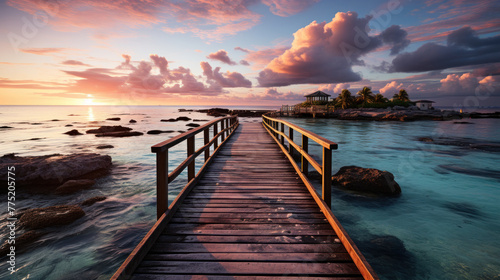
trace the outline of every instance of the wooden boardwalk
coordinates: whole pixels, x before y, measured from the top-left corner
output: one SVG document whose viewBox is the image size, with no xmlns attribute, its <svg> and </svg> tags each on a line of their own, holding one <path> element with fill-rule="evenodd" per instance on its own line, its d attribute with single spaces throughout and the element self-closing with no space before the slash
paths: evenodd
<svg viewBox="0 0 500 280">
<path fill-rule="evenodd" d="M 288 279 L 292 280 L 333 279 L 364 279 L 360 271 L 315 200 L 275 141 L 266 131 L 261 123 L 243 123 L 235 132 L 219 152 L 200 179 L 185 197 L 167 224 L 158 235 L 133 272 L 124 277 L 122 267 L 113 278 L 150 279 Z"/>
</svg>

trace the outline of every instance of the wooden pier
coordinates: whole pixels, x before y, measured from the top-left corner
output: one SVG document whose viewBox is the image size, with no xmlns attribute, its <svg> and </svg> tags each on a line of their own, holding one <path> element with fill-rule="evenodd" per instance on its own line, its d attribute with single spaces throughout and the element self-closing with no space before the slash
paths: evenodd
<svg viewBox="0 0 500 280">
<path fill-rule="evenodd" d="M 229 117 L 216 120 L 154 146 L 152 150 L 157 153 L 158 179 L 158 221 L 117 271 L 111 279 L 296 279 L 379 279 L 329 209 L 331 177 L 331 150 L 336 148 L 336 144 L 287 122 L 263 116 L 263 123 L 251 123 L 239 124 L 236 117 Z M 168 175 L 168 149 L 183 141 L 187 142 L 188 158 Z M 167 209 L 168 183 L 175 179 L 184 168 L 188 168 L 189 182 Z M 316 193 L 306 176 L 309 165 L 318 170 L 323 177 L 323 195 L 327 203 Z M 323 164 L 319 165 L 307 152 L 309 138 L 324 147 Z M 194 159 L 204 152 L 206 162 L 195 176 Z M 195 135 L 204 132 L 204 146 L 195 151 L 194 142 Z M 302 156 L 302 167 L 291 161 L 293 152 Z M 301 134 L 302 146 L 293 142 L 293 132 Z M 215 135 L 210 140 L 209 131 Z M 288 135 L 283 132 L 288 126 Z"/>
</svg>

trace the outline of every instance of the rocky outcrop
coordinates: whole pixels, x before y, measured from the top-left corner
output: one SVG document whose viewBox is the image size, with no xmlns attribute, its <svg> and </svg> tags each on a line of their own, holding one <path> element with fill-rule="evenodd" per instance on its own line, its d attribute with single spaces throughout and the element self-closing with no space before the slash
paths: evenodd
<svg viewBox="0 0 500 280">
<path fill-rule="evenodd" d="M 6 182 L 8 177 L 7 166 L 15 166 L 16 182 L 16 187 L 32 187 L 41 191 L 45 188 L 51 186 L 58 186 L 67 181 L 73 179 L 94 179 L 107 174 L 112 163 L 110 156 L 93 153 L 80 153 L 67 155 L 55 154 L 43 156 L 32 156 L 22 157 L 11 154 L 0 157 L 0 181 Z"/>
<path fill-rule="evenodd" d="M 97 202 L 105 200 L 108 197 L 104 196 L 95 196 L 97 197 L 93 197 L 86 200 L 81 203 L 82 206 L 90 206 L 96 203 Z"/>
<path fill-rule="evenodd" d="M 100 128 L 96 129 L 91 129 L 86 131 L 87 134 L 99 134 L 103 133 L 122 132 L 127 132 L 132 130 L 132 128 L 120 126 L 101 126 Z"/>
<path fill-rule="evenodd" d="M 389 172 L 370 168 L 364 168 L 356 166 L 343 166 L 332 178 L 332 184 L 342 189 L 359 192 L 376 194 L 387 195 L 398 195 L 401 193 L 401 189 L 397 182 L 395 182 L 393 174 Z"/>
<path fill-rule="evenodd" d="M 133 119 L 129 120 L 129 123 L 137 123 L 137 121 Z"/>
<path fill-rule="evenodd" d="M 65 134 L 73 136 L 78 135 L 84 135 L 77 130 L 75 129 L 72 130 L 68 131 L 63 134 Z"/>
<path fill-rule="evenodd" d="M 191 127 L 198 127 L 201 125 L 199 124 L 193 123 L 190 123 L 186 124 L 186 126 Z"/>
<path fill-rule="evenodd" d="M 108 118 L 105 120 L 115 121 L 119 121 L 122 119 L 119 117 L 111 117 L 113 118 Z"/>
<path fill-rule="evenodd" d="M 43 208 L 30 209 L 23 212 L 19 220 L 19 224 L 23 227 L 31 229 L 39 229 L 48 227 L 53 226 L 57 226 L 69 224 L 84 216 L 85 214 L 81 207 L 74 205 L 60 205 L 56 206 L 52 206 Z"/>
<path fill-rule="evenodd" d="M 56 195 L 57 194 L 71 194 L 77 192 L 81 190 L 88 189 L 94 185 L 95 184 L 95 180 L 89 179 L 81 179 L 79 180 L 69 180 L 64 183 L 55 190 Z"/>
<path fill-rule="evenodd" d="M 178 121 L 189 121 L 192 119 L 190 118 L 185 116 L 181 116 L 175 119 Z"/>
</svg>

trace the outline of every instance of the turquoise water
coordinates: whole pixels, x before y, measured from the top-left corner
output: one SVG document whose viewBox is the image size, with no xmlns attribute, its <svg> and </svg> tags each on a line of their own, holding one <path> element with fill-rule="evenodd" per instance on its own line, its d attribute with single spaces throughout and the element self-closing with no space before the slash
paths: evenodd
<svg viewBox="0 0 500 280">
<path fill-rule="evenodd" d="M 338 143 L 340 148 L 333 152 L 333 174 L 342 166 L 351 165 L 391 171 L 402 189 L 402 195 L 397 198 L 367 198 L 334 190 L 332 197 L 332 210 L 382 279 L 500 279 L 500 167 L 500 152 L 489 152 L 471 149 L 464 146 L 450 146 L 430 144 L 418 141 L 418 137 L 444 137 L 465 142 L 500 144 L 500 119 L 479 119 L 465 120 L 473 124 L 455 124 L 451 121 L 440 122 L 424 121 L 406 123 L 395 122 L 345 121 L 329 119 L 309 119 L 287 118 L 287 120 Z M 375 246 L 373 239 L 392 236 L 402 241 L 406 251 L 397 245 L 390 251 L 392 243 L 384 243 L 388 248 Z M 312 149 L 318 159 L 321 154 L 317 145 Z M 450 171 L 468 170 L 471 174 Z"/>
<path fill-rule="evenodd" d="M 333 190 L 333 211 L 382 279 L 500 279 L 500 209 L 499 171 L 500 153 L 480 151 L 458 146 L 443 146 L 418 142 L 417 137 L 446 137 L 484 143 L 500 143 L 500 120 L 488 119 L 466 120 L 474 124 L 455 124 L 451 122 L 362 122 L 319 119 L 287 119 L 338 143 L 340 148 L 333 153 L 334 174 L 341 166 L 352 165 L 376 168 L 393 172 L 404 193 L 398 198 L 367 198 Z M 174 130 L 186 130 L 186 122 L 164 123 L 160 119 L 182 116 L 209 120 L 214 119 L 200 113 L 178 112 L 178 107 L 152 106 L 145 107 L 121 106 L 0 106 L 0 126 L 7 125 L 15 128 L 0 130 L 0 155 L 15 152 L 22 156 L 58 153 L 93 152 L 110 155 L 113 159 L 113 169 L 109 176 L 99 179 L 94 189 L 66 196 L 17 194 L 17 210 L 63 204 L 75 204 L 93 196 L 106 195 L 108 200 L 83 208 L 87 215 L 70 225 L 51 229 L 30 249 L 17 255 L 17 272 L 10 275 L 3 259 L 0 268 L 0 279 L 109 279 L 155 221 L 155 155 L 150 152 L 150 146 L 177 134 L 147 135 L 128 138 L 98 138 L 92 135 L 70 136 L 61 133 L 74 129 L 82 131 L 103 125 L 125 125 L 143 133 L 151 129 Z M 405 250 L 398 247 L 381 248 L 373 245 L 374 238 L 392 236 L 403 242 Z M 184 144 L 169 152 L 170 171 L 185 158 Z M 187 181 L 183 173 L 180 178 L 169 186 L 169 199 L 173 199 Z M 0 202 L 1 222 L 1 241 L 5 240 L 6 202 Z M 111 144 L 116 148 L 103 150 L 95 149 L 101 144 Z M 110 117 L 122 117 L 121 122 L 104 121 Z M 311 145 L 310 150 L 319 156 L 319 147 Z M 248 118 L 239 121 L 250 122 L 261 120 Z M 135 119 L 138 123 L 128 124 L 129 119 Z M 201 141 L 201 134 L 196 141 L 199 148 Z M 64 127 L 71 123 L 75 127 Z"/>
</svg>

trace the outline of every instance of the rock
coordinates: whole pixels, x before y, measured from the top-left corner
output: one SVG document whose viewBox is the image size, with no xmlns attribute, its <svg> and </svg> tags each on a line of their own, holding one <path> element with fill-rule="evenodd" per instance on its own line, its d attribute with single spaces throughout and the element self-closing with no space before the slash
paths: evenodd
<svg viewBox="0 0 500 280">
<path fill-rule="evenodd" d="M 432 138 L 428 137 L 420 137 L 419 136 L 418 141 L 425 142 L 434 142 L 434 140 Z"/>
<path fill-rule="evenodd" d="M 69 124 L 65 125 L 65 127 L 73 127 L 73 125 L 72 124 Z"/>
<path fill-rule="evenodd" d="M 194 122 L 201 122 L 208 121 L 210 120 L 204 119 L 193 119 Z"/>
<path fill-rule="evenodd" d="M 177 110 L 180 112 L 192 112 L 195 110 L 189 109 L 181 109 L 183 108 Z"/>
<path fill-rule="evenodd" d="M 370 240 L 369 242 L 375 247 L 379 250 L 380 254 L 392 256 L 403 256 L 409 253 L 407 251 L 404 244 L 399 238 L 389 235 L 385 236 L 379 236 Z"/>
<path fill-rule="evenodd" d="M 452 123 L 456 124 L 472 124 L 474 123 L 463 121 L 456 121 Z"/>
<path fill-rule="evenodd" d="M 119 121 L 122 119 L 119 117 L 114 117 L 112 118 L 108 118 L 105 120 L 115 121 Z"/>
<path fill-rule="evenodd" d="M 58 121 L 62 121 L 58 119 L 53 119 L 51 121 L 55 122 Z"/>
<path fill-rule="evenodd" d="M 95 180 L 87 179 L 82 179 L 78 180 L 69 180 L 67 181 L 56 189 L 55 192 L 57 194 L 69 194 L 77 192 L 81 190 L 87 189 L 91 187 L 95 184 Z"/>
<path fill-rule="evenodd" d="M 401 188 L 394 180 L 393 174 L 389 172 L 370 168 L 364 168 L 356 166 L 343 166 L 332 178 L 332 184 L 336 185 L 340 188 L 359 192 L 363 192 L 387 195 L 399 195 L 401 192 Z"/>
<path fill-rule="evenodd" d="M 178 120 L 176 119 L 171 118 L 169 119 L 161 119 L 161 122 L 175 122 Z"/>
<path fill-rule="evenodd" d="M 107 149 L 114 148 L 114 146 L 112 145 L 99 145 L 101 146 L 97 146 L 96 149 Z"/>
<path fill-rule="evenodd" d="M 31 230 L 24 233 L 20 236 L 16 236 L 15 242 L 16 252 L 17 253 L 25 248 L 29 245 L 38 240 L 45 233 L 43 233 L 39 231 Z M 9 253 L 11 244 L 9 244 L 6 240 L 2 246 L 0 248 L 0 255 L 4 255 Z"/>
<path fill-rule="evenodd" d="M 97 137 L 122 137 L 139 136 L 144 134 L 142 132 L 132 131 L 118 131 L 116 132 L 111 132 L 101 133 L 94 135 Z"/>
<path fill-rule="evenodd" d="M 57 206 L 53 206 L 42 208 L 38 208 L 26 210 L 22 215 L 19 220 L 19 224 L 24 227 L 31 229 L 39 229 L 48 227 L 53 226 L 57 226 L 69 224 L 84 216 L 85 214 L 81 207 L 74 205 L 59 205 Z"/>
<path fill-rule="evenodd" d="M 176 131 L 179 133 L 185 133 L 187 131 L 178 130 L 180 131 Z"/>
<path fill-rule="evenodd" d="M 31 125 L 42 125 L 42 123 L 31 123 Z"/>
<path fill-rule="evenodd" d="M 132 119 L 128 122 L 131 123 L 137 123 L 137 121 L 133 119 Z"/>
<path fill-rule="evenodd" d="M 95 196 L 97 197 L 93 197 L 86 200 L 81 203 L 82 206 L 90 206 L 97 202 L 105 200 L 108 197 L 104 196 Z"/>
<path fill-rule="evenodd" d="M 8 175 L 7 170 L 7 166 L 15 166 L 16 182 L 16 187 L 35 187 L 35 190 L 42 191 L 47 187 L 52 186 L 58 186 L 62 183 L 72 179 L 94 179 L 107 174 L 112 163 L 111 157 L 107 155 L 102 155 L 94 153 L 78 153 L 67 155 L 54 154 L 43 156 L 35 156 L 21 157 L 13 155 L 5 155 L 0 158 L 0 182 L 6 184 Z"/>
<path fill-rule="evenodd" d="M 148 134 L 153 134 L 153 135 L 157 134 L 166 133 L 171 133 L 175 131 L 172 130 L 151 130 L 146 133 Z"/>
<path fill-rule="evenodd" d="M 186 126 L 191 127 L 198 127 L 201 125 L 199 124 L 193 123 L 190 123 L 186 124 Z"/>
<path fill-rule="evenodd" d="M 403 106 L 399 106 L 395 105 L 397 106 L 393 106 L 392 109 L 395 110 L 405 110 L 407 109 Z"/>
<path fill-rule="evenodd" d="M 14 127 L 8 126 L 0 126 L 0 129 L 7 129 L 12 128 Z"/>
<path fill-rule="evenodd" d="M 175 119 L 178 121 L 190 121 L 191 119 L 191 118 L 183 116 L 181 116 Z"/>
<path fill-rule="evenodd" d="M 100 128 L 96 129 L 91 129 L 86 131 L 87 134 L 108 133 L 111 132 L 123 132 L 130 131 L 133 129 L 131 128 L 120 126 L 101 126 Z"/>
<path fill-rule="evenodd" d="M 75 129 L 72 130 L 68 131 L 63 134 L 65 134 L 73 136 L 78 135 L 84 135 L 77 130 Z"/>
</svg>

